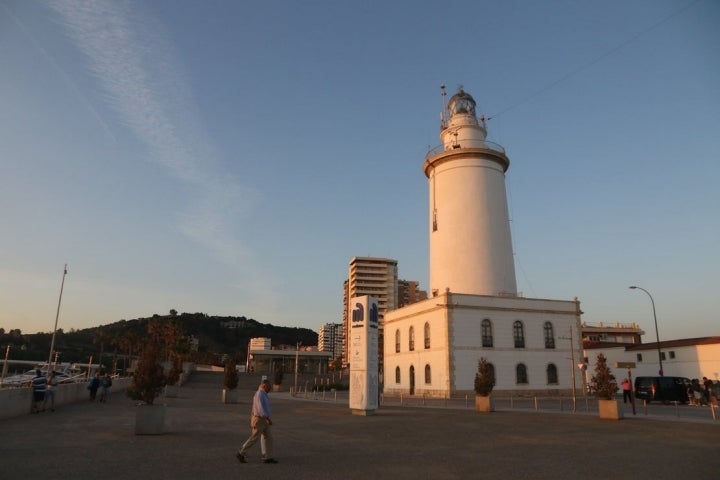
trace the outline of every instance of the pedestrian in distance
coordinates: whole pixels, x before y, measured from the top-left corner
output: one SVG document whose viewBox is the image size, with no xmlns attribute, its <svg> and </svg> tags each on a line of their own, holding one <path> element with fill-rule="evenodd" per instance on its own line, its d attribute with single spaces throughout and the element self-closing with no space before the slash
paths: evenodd
<svg viewBox="0 0 720 480">
<path fill-rule="evenodd" d="M 33 398 L 32 413 L 36 413 L 40 412 L 40 405 L 44 403 L 45 395 L 47 387 L 47 380 L 42 374 L 41 369 L 36 369 L 36 376 L 32 379 L 31 384 L 33 391 Z"/>
<path fill-rule="evenodd" d="M 90 401 L 94 401 L 96 398 L 97 392 L 100 386 L 100 380 L 99 373 L 96 372 L 89 382 L 87 387 L 90 393 Z"/>
<path fill-rule="evenodd" d="M 49 399 L 50 401 L 50 412 L 55 412 L 54 408 L 55 392 L 57 384 L 58 384 L 57 379 L 53 371 L 50 371 L 47 377 L 46 382 L 46 390 L 45 397 L 43 403 L 43 409 L 44 411 Z"/>
<path fill-rule="evenodd" d="M 632 387 L 631 383 L 628 378 L 624 378 L 621 383 L 621 385 L 623 393 L 623 402 L 626 403 L 631 400 L 631 395 Z"/>
<path fill-rule="evenodd" d="M 106 373 L 100 381 L 100 402 L 107 402 L 112 384 L 112 380 L 110 375 Z"/>
<path fill-rule="evenodd" d="M 279 462 L 272 457 L 273 449 L 273 438 L 271 432 L 272 425 L 270 405 L 268 394 L 271 388 L 270 382 L 265 378 L 260 384 L 253 398 L 253 402 L 251 416 L 251 435 L 242 446 L 236 455 L 236 457 L 240 463 L 247 463 L 246 453 L 260 438 L 261 442 L 262 463 L 274 464 Z"/>
</svg>

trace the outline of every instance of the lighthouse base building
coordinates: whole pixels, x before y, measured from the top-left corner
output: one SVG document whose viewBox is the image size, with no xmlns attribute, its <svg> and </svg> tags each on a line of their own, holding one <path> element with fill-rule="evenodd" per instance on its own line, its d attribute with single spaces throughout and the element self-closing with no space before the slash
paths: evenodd
<svg viewBox="0 0 720 480">
<path fill-rule="evenodd" d="M 577 364 L 582 361 L 578 334 L 581 314 L 578 300 L 570 301 L 458 294 L 447 291 L 441 295 L 386 313 L 385 320 L 383 385 L 385 393 L 447 398 L 456 395 L 474 395 L 474 380 L 480 358 L 485 357 L 493 367 L 496 383 L 493 394 L 553 395 L 571 393 L 574 381 L 576 390 L 583 388 L 583 372 L 576 373 Z"/>
<path fill-rule="evenodd" d="M 582 387 L 583 374 L 576 375 L 577 364 L 581 362 L 580 307 L 577 299 L 570 301 L 523 298 L 517 291 L 504 175 L 511 164 L 502 146 L 486 140 L 487 130 L 484 117 L 476 117 L 474 99 L 460 88 L 445 106 L 444 86 L 440 134 L 442 144 L 428 153 L 423 166 L 429 189 L 429 265 L 431 298 L 385 314 L 383 325 L 383 386 L 386 393 L 442 397 L 474 393 L 474 380 L 480 358 L 488 360 L 496 382 L 493 394 L 565 394 Z"/>
</svg>

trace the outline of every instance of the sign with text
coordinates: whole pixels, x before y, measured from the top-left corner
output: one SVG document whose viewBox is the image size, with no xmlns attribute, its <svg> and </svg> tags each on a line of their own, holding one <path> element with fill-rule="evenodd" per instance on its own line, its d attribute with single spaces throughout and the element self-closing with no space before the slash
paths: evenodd
<svg viewBox="0 0 720 480">
<path fill-rule="evenodd" d="M 378 407 L 378 312 L 377 299 L 369 296 L 362 296 L 350 299 L 348 316 L 350 323 L 348 330 L 350 373 L 349 405 L 353 414 L 365 415 L 372 414 Z"/>
<path fill-rule="evenodd" d="M 625 368 L 629 369 L 636 368 L 636 363 L 634 362 L 616 362 L 615 364 L 615 368 Z"/>
</svg>

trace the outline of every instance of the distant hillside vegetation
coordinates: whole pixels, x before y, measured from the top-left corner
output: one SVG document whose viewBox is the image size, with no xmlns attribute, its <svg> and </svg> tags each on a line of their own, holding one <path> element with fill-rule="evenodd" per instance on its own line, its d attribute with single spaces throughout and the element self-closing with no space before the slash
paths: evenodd
<svg viewBox="0 0 720 480">
<path fill-rule="evenodd" d="M 172 309 L 169 315 L 154 315 L 150 317 L 119 321 L 111 324 L 67 332 L 59 329 L 56 335 L 55 351 L 59 353 L 58 362 L 88 362 L 91 355 L 95 363 L 102 353 L 104 365 L 110 366 L 114 354 L 133 354 L 135 346 L 146 333 L 147 321 L 155 319 L 175 323 L 185 334 L 195 337 L 199 342 L 199 347 L 194 360 L 215 363 L 223 355 L 231 355 L 244 362 L 246 357 L 249 340 L 256 337 L 271 337 L 273 347 L 283 345 L 294 346 L 299 342 L 306 346 L 317 345 L 317 332 L 306 328 L 284 327 L 261 323 L 245 317 L 213 316 L 203 313 L 186 313 L 178 314 Z M 10 360 L 47 360 L 51 341 L 52 333 L 23 334 L 18 329 L 7 331 L 0 327 L 0 346 L 11 345 Z"/>
</svg>

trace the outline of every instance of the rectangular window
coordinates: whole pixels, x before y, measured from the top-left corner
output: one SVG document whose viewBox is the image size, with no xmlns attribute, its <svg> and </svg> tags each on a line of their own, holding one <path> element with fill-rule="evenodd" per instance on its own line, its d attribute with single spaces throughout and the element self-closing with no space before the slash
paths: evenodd
<svg viewBox="0 0 720 480">
<path fill-rule="evenodd" d="M 666 360 L 666 356 L 665 352 L 661 352 L 661 358 L 662 360 Z"/>
<path fill-rule="evenodd" d="M 642 354 L 638 353 L 637 355 L 636 353 L 636 357 L 638 362 L 642 362 L 643 361 Z"/>
<path fill-rule="evenodd" d="M 670 359 L 675 359 L 675 353 L 674 351 L 670 351 L 669 353 Z"/>
</svg>

